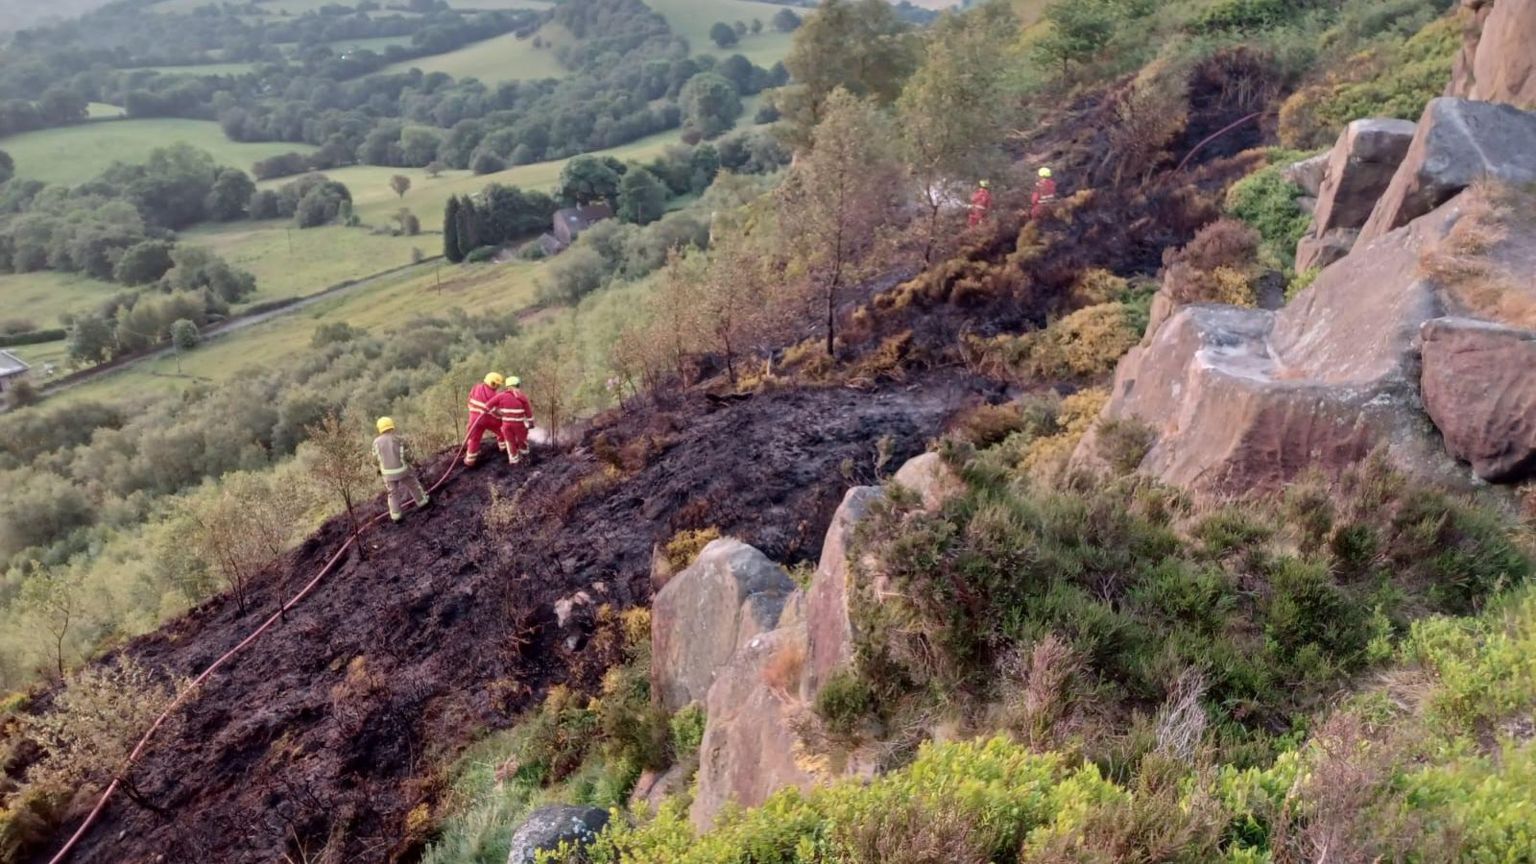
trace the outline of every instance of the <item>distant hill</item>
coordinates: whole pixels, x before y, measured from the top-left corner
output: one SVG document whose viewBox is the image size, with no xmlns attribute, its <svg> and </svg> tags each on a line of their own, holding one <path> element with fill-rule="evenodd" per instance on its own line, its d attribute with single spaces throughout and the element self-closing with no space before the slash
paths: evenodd
<svg viewBox="0 0 1536 864">
<path fill-rule="evenodd" d="M 0 0 L 0 33 L 7 33 L 37 24 L 71 18 L 89 12 L 107 4 L 107 0 L 44 0 Z"/>
</svg>

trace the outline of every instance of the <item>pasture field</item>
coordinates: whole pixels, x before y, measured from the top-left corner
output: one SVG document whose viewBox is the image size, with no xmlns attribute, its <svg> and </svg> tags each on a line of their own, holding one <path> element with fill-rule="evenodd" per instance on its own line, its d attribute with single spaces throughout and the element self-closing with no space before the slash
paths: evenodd
<svg viewBox="0 0 1536 864">
<path fill-rule="evenodd" d="M 770 24 L 772 18 L 783 6 L 750 0 L 644 0 L 649 6 L 664 17 L 674 32 L 686 38 L 694 54 L 709 53 L 723 58 L 738 52 L 760 66 L 769 67 L 787 55 L 793 34 L 778 33 Z M 738 45 L 725 49 L 719 49 L 709 37 L 710 27 L 717 22 L 733 23 L 739 19 L 749 24 L 755 18 L 763 21 L 764 32 L 743 36 Z M 804 16 L 809 10 L 796 7 L 795 12 Z"/>
<path fill-rule="evenodd" d="M 30 322 L 38 329 L 50 329 L 62 326 L 61 315 L 89 311 L 116 294 L 129 289 L 119 285 L 95 280 L 82 275 L 47 271 L 17 274 L 0 274 L 0 320 L 22 320 Z"/>
<path fill-rule="evenodd" d="M 476 175 L 468 171 L 446 171 L 432 179 L 420 168 L 400 168 L 356 165 L 324 172 L 327 177 L 347 185 L 352 195 L 355 211 L 365 224 L 386 225 L 393 214 L 402 207 L 410 208 L 421 221 L 424 232 L 440 231 L 444 207 L 450 196 L 476 193 L 491 183 L 546 190 L 552 188 L 567 160 L 556 160 L 514 167 L 494 174 Z M 597 156 L 613 156 L 621 160 L 646 161 L 660 154 L 666 146 L 679 142 L 678 132 L 672 130 L 646 137 L 622 146 L 594 152 Z M 402 199 L 387 184 L 396 173 L 409 177 L 413 185 Z M 263 189 L 279 186 L 293 178 L 285 178 L 259 183 Z M 429 241 L 435 254 L 439 243 L 428 235 L 413 239 Z M 307 234 L 321 229 L 308 229 Z"/>
<path fill-rule="evenodd" d="M 228 140 L 217 123 L 207 120 L 168 119 L 139 119 L 92 123 L 35 131 L 0 139 L 0 147 L 15 159 L 17 176 L 53 184 L 73 185 L 95 177 L 116 161 L 143 161 L 154 149 L 183 141 L 211 153 L 217 162 L 249 171 L 255 161 L 288 152 L 314 150 L 307 145 L 283 142 L 241 143 Z"/>
<path fill-rule="evenodd" d="M 97 102 L 90 102 L 87 107 L 87 115 L 89 119 L 97 120 L 126 117 L 125 109 L 120 106 Z"/>
<path fill-rule="evenodd" d="M 139 67 L 133 71 L 147 70 L 167 75 L 180 75 L 193 77 L 211 76 L 239 75 L 252 71 L 256 64 L 250 63 L 211 63 L 207 64 L 174 66 Z"/>
<path fill-rule="evenodd" d="M 429 263 L 294 312 L 211 341 L 182 356 L 180 375 L 173 355 L 146 362 L 65 391 L 55 398 L 58 402 L 119 398 L 125 393 L 143 396 L 177 393 L 194 384 L 226 382 L 247 369 L 279 367 L 298 360 L 308 353 L 315 328 L 326 323 L 343 322 L 375 333 L 397 328 L 417 315 L 439 315 L 456 307 L 472 314 L 515 311 L 533 304 L 536 288 L 534 276 L 542 264 L 524 262 L 441 268 Z"/>
<path fill-rule="evenodd" d="M 411 36 L 387 36 L 385 37 L 377 37 L 335 41 L 327 44 L 332 48 L 339 51 L 368 49 L 380 54 L 391 45 L 411 46 Z"/>
<path fill-rule="evenodd" d="M 489 85 L 515 80 L 532 80 L 563 77 L 566 73 L 555 58 L 554 45 L 571 38 L 564 28 L 548 25 L 540 29 L 538 36 L 544 40 L 545 48 L 534 48 L 533 37 L 522 39 L 512 32 L 471 44 L 451 52 L 400 62 L 386 67 L 380 71 L 384 74 L 404 72 L 416 67 L 427 73 L 442 72 L 458 78 L 474 77 Z"/>
<path fill-rule="evenodd" d="M 461 11 L 484 11 L 522 9 L 548 9 L 554 4 L 550 0 L 449 0 L 449 7 Z"/>
<path fill-rule="evenodd" d="M 441 253 L 442 241 L 439 235 L 428 234 L 412 237 L 376 235 L 363 228 L 351 228 L 335 225 L 299 230 L 289 219 L 203 225 L 181 234 L 181 242 L 207 247 L 237 267 L 250 271 L 257 277 L 257 292 L 244 302 L 248 304 L 315 294 L 333 285 L 410 264 L 413 246 L 429 256 Z"/>
</svg>

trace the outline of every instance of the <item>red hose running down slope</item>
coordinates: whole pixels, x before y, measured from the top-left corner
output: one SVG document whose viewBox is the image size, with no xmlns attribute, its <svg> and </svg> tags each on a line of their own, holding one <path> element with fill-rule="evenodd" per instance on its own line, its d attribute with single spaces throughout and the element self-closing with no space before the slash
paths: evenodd
<svg viewBox="0 0 1536 864">
<path fill-rule="evenodd" d="M 238 644 L 217 659 L 197 676 L 167 707 L 144 734 L 128 757 L 124 772 L 133 765 L 142 754 L 154 735 L 176 710 L 182 706 L 215 671 L 254 642 L 308 595 L 326 577 L 341 558 L 367 530 L 383 518 L 385 514 L 379 514 L 366 522 L 348 537 L 314 577 L 276 612 Z M 62 864 L 100 815 L 120 784 L 115 777 L 101 795 L 97 803 L 73 835 L 51 860 L 49 864 Z M 457 467 L 467 445 L 467 439 L 459 448 L 444 474 L 427 489 L 429 495 L 444 484 Z"/>
</svg>

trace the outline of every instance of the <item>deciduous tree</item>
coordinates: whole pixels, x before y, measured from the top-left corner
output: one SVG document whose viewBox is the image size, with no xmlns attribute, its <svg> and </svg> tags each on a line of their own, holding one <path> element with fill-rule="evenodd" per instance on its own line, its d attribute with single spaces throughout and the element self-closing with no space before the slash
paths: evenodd
<svg viewBox="0 0 1536 864">
<path fill-rule="evenodd" d="M 731 25 L 725 22 L 716 22 L 711 27 L 709 33 L 711 39 L 720 49 L 728 48 L 737 44 L 739 40 L 739 34 Z"/>
<path fill-rule="evenodd" d="M 1002 140 L 1011 119 L 1006 85 L 1007 63 L 1001 62 L 1018 27 L 1009 6 L 999 3 L 991 3 L 960 15 L 945 15 L 928 33 L 925 60 L 908 83 L 897 102 L 903 156 L 928 213 L 920 225 L 925 263 L 933 261 L 936 242 L 941 235 L 940 214 L 946 202 L 962 201 L 969 188 L 1001 166 Z"/>
<path fill-rule="evenodd" d="M 813 146 L 777 192 L 783 247 L 825 311 L 825 339 L 828 356 L 835 356 L 837 306 L 845 287 L 871 275 L 880 262 L 872 254 L 899 202 L 902 177 L 892 151 L 892 133 L 887 121 L 872 103 L 840 88 L 827 97 L 823 121 L 815 128 Z"/>
<path fill-rule="evenodd" d="M 557 186 L 557 195 L 578 204 L 587 204 L 602 201 L 610 201 L 618 194 L 620 174 L 603 159 L 590 155 L 581 155 L 569 160 L 562 169 Z"/>
<path fill-rule="evenodd" d="M 39 622 L 48 637 L 54 666 L 60 681 L 65 677 L 65 644 L 72 627 L 78 625 L 81 613 L 80 586 L 78 578 L 73 570 L 60 567 L 43 567 L 26 578 L 21 587 L 21 597 L 24 608 L 31 614 L 31 618 Z"/>
<path fill-rule="evenodd" d="M 776 106 L 793 127 L 788 131 L 798 146 L 809 142 L 810 130 L 824 117 L 824 104 L 832 92 L 841 87 L 856 96 L 870 98 L 882 106 L 893 103 L 918 64 L 921 43 L 886 0 L 828 0 L 808 16 L 796 33 L 790 53 L 784 61 L 793 83 L 777 92 Z"/>
<path fill-rule="evenodd" d="M 742 112 L 742 106 L 736 87 L 723 76 L 710 72 L 694 75 L 683 87 L 679 97 L 682 108 L 685 129 L 697 131 L 702 138 L 714 138 L 731 129 Z"/>
<path fill-rule="evenodd" d="M 391 176 L 389 183 L 390 187 L 397 195 L 401 199 L 411 187 L 411 181 L 409 177 L 399 174 Z"/>
<path fill-rule="evenodd" d="M 205 206 L 210 217 L 219 221 L 231 221 L 246 218 L 251 200 L 256 191 L 255 184 L 245 172 L 231 168 L 223 168 L 219 171 L 209 192 Z"/>
<path fill-rule="evenodd" d="M 616 215 L 622 221 L 643 226 L 658 219 L 666 213 L 667 192 L 665 187 L 655 176 L 645 169 L 637 166 L 630 168 L 621 181 Z"/>
<path fill-rule="evenodd" d="M 347 423 L 338 413 L 331 411 L 317 424 L 307 428 L 307 441 L 299 446 L 299 457 L 313 478 L 328 492 L 341 501 L 354 533 L 359 527 L 354 507 L 375 485 L 375 466 L 359 429 L 361 424 L 355 420 Z"/>
</svg>

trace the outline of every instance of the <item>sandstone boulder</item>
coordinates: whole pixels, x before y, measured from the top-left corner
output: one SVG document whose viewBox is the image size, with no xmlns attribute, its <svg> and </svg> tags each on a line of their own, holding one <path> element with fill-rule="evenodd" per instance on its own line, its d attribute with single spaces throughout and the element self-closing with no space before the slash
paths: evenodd
<svg viewBox="0 0 1536 864">
<path fill-rule="evenodd" d="M 850 489 L 833 517 L 826 536 L 819 564 L 806 597 L 804 612 L 808 634 L 808 656 L 804 691 L 808 698 L 813 697 L 831 674 L 851 659 L 853 634 L 849 610 L 849 547 L 854 529 L 869 513 L 874 504 L 884 499 L 884 491 L 878 487 L 855 487 Z"/>
<path fill-rule="evenodd" d="M 920 496 L 924 509 L 931 511 L 938 511 L 946 501 L 963 493 L 966 487 L 960 478 L 938 453 L 926 453 L 908 461 L 894 475 L 894 482 L 915 492 Z"/>
<path fill-rule="evenodd" d="M 1479 180 L 1491 179 L 1515 186 L 1536 183 L 1536 113 L 1521 111 L 1508 105 L 1439 97 L 1431 101 L 1419 123 L 1408 153 L 1362 230 L 1358 243 L 1377 239 L 1434 210 Z"/>
<path fill-rule="evenodd" d="M 817 778 L 797 762 L 798 739 L 792 727 L 793 716 L 801 705 L 795 692 L 801 685 L 807 648 L 805 630 L 798 628 L 783 628 L 752 638 L 719 675 L 709 691 L 706 706 L 708 719 L 701 748 L 696 793 L 690 813 L 691 821 L 700 832 L 711 827 L 721 808 L 731 801 L 748 808 L 763 803 L 771 793 L 787 786 L 809 787 Z"/>
<path fill-rule="evenodd" d="M 675 575 L 655 597 L 652 608 L 653 690 L 663 707 L 674 711 L 694 701 L 704 701 L 717 672 L 728 664 L 736 650 L 757 635 L 776 628 L 787 597 L 797 588 L 784 569 L 754 548 L 730 537 L 709 542 L 694 564 Z"/>
<path fill-rule="evenodd" d="M 1456 61 L 1448 95 L 1472 99 L 1509 103 L 1522 108 L 1536 108 L 1536 13 L 1536 0 L 1474 0 L 1463 3 L 1474 17 L 1463 49 Z"/>
<path fill-rule="evenodd" d="M 539 852 L 557 849 L 562 842 L 577 847 L 589 845 L 608 823 L 609 815 L 606 810 L 593 807 L 562 805 L 540 807 L 532 813 L 516 831 L 511 840 L 508 864 L 534 864 Z"/>
<path fill-rule="evenodd" d="M 1316 198 L 1320 192 L 1331 157 L 1331 152 L 1325 152 L 1287 166 L 1283 174 L 1287 180 L 1302 188 L 1308 197 Z"/>
<path fill-rule="evenodd" d="M 1334 473 L 1382 446 L 1400 470 L 1452 483 L 1461 475 L 1441 447 L 1419 404 L 1416 339 L 1421 324 L 1442 314 L 1437 292 L 1418 274 L 1421 253 L 1444 237 L 1460 214 L 1454 203 L 1400 231 L 1359 247 L 1280 312 L 1197 305 L 1178 310 L 1148 343 L 1132 350 L 1118 367 L 1105 418 L 1133 417 L 1151 425 L 1157 438 L 1140 468 L 1167 482 L 1200 492 L 1221 494 L 1278 487 L 1312 466 Z M 1093 465 L 1092 436 L 1087 436 L 1073 462 Z"/>
<path fill-rule="evenodd" d="M 1296 268 L 1299 273 L 1315 267 L 1325 267 L 1347 254 L 1355 239 L 1355 232 L 1365 224 L 1378 200 L 1389 186 L 1413 139 L 1416 127 L 1412 122 L 1392 119 L 1364 119 L 1349 123 L 1329 155 L 1318 192 L 1312 227 L 1298 249 Z"/>
<path fill-rule="evenodd" d="M 1516 482 L 1536 476 L 1536 332 L 1463 318 L 1440 318 L 1427 322 L 1422 329 L 1422 393 L 1426 410 L 1442 434 L 1447 448 L 1454 457 L 1470 463 L 1477 476 L 1492 482 Z"/>
</svg>

